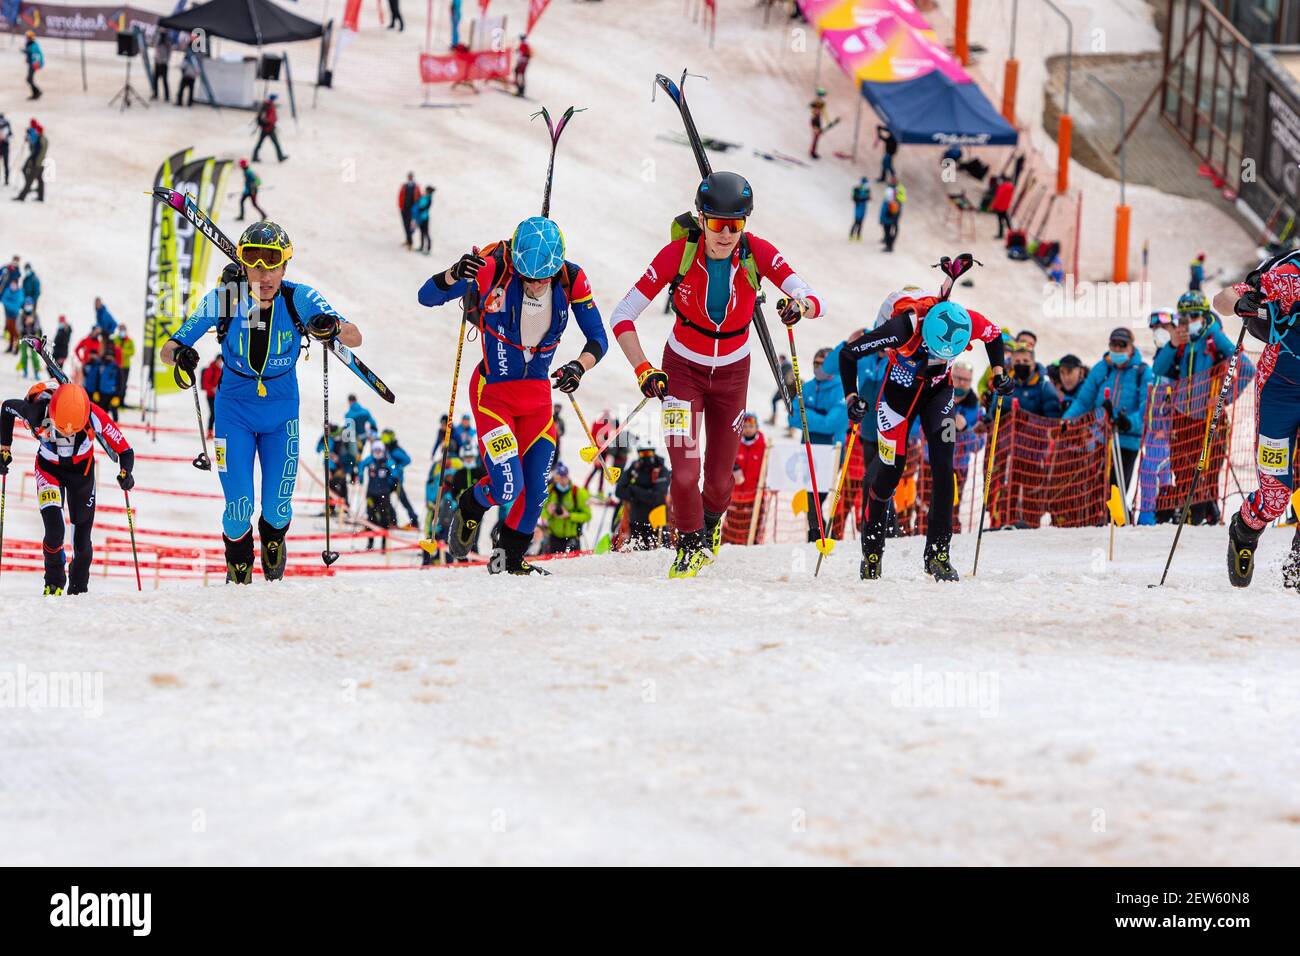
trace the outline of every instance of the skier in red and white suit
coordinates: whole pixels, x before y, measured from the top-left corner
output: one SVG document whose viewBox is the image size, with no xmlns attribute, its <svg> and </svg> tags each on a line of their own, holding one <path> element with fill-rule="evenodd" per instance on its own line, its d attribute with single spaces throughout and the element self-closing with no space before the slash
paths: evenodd
<svg viewBox="0 0 1300 956">
<path fill-rule="evenodd" d="M 636 372 L 642 393 L 663 401 L 664 434 L 672 466 L 671 494 L 679 547 L 669 577 L 693 577 L 716 553 L 721 520 L 730 502 L 734 480 L 732 472 L 748 389 L 751 345 L 750 327 L 761 277 L 775 283 L 789 299 L 780 317 L 788 325 L 824 314 L 821 300 L 772 243 L 744 230 L 754 204 L 750 184 L 736 173 L 716 172 L 702 182 L 695 197 L 699 218 L 685 236 L 666 244 L 612 314 L 611 325 L 617 341 Z M 669 284 L 676 318 L 664 350 L 662 368 L 655 368 L 645 357 L 634 323 L 652 299 Z M 700 491 L 701 460 L 698 441 L 701 414 L 707 439 L 703 459 L 704 488 Z"/>
</svg>

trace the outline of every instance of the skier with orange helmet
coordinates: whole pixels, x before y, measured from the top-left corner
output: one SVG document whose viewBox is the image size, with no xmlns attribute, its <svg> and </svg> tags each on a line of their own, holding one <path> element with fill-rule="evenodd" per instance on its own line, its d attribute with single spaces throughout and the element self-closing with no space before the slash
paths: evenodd
<svg viewBox="0 0 1300 956">
<path fill-rule="evenodd" d="M 96 496 L 95 442 L 98 437 L 117 457 L 117 482 L 127 492 L 133 487 L 134 452 L 110 415 L 93 402 L 80 385 L 50 381 L 32 386 L 25 398 L 6 400 L 0 408 L 0 475 L 6 474 L 13 459 L 11 448 L 15 421 L 23 420 L 39 442 L 35 463 L 37 501 L 44 526 L 43 551 L 45 567 L 45 595 L 83 594 L 87 589 L 93 551 L 91 542 Z M 68 568 L 64 553 L 65 529 L 62 508 L 65 500 L 73 527 L 73 557 Z"/>
</svg>

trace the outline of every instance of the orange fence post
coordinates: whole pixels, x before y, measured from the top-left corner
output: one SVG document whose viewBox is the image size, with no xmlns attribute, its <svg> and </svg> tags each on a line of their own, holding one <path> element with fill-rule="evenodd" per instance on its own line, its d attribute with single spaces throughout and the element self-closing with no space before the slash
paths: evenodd
<svg viewBox="0 0 1300 956">
<path fill-rule="evenodd" d="M 1010 58 L 1005 62 L 1004 73 L 1004 86 L 1001 112 L 1004 119 L 1012 126 L 1016 126 L 1015 103 L 1017 91 L 1018 73 L 1018 61 L 1014 58 Z"/>
<path fill-rule="evenodd" d="M 1113 271 L 1113 281 L 1117 283 L 1127 282 L 1128 274 L 1128 255 L 1130 218 L 1131 208 L 1126 205 L 1120 204 L 1116 208 Z"/>
<path fill-rule="evenodd" d="M 968 38 L 969 16 L 969 0 L 956 0 L 955 19 L 954 52 L 963 66 L 968 66 L 970 61 Z"/>
<path fill-rule="evenodd" d="M 1057 194 L 1067 193 L 1069 186 L 1069 164 L 1071 153 L 1072 127 L 1072 117 L 1067 113 L 1062 113 L 1058 119 L 1058 125 Z"/>
</svg>

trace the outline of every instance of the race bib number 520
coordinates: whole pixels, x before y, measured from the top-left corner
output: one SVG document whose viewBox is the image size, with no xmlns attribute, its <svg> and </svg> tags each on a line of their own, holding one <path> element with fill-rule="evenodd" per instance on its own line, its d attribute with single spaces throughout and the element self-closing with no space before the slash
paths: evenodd
<svg viewBox="0 0 1300 956">
<path fill-rule="evenodd" d="M 487 457 L 495 465 L 518 456 L 517 440 L 507 425 L 502 425 L 486 433 L 482 439 Z"/>
</svg>

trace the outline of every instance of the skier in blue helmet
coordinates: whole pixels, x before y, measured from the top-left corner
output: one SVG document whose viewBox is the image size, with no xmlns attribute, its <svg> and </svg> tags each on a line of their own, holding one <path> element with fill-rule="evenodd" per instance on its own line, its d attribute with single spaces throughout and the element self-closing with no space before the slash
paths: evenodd
<svg viewBox="0 0 1300 956">
<path fill-rule="evenodd" d="M 428 308 L 464 298 L 469 318 L 480 328 L 484 360 L 472 372 L 469 386 L 470 404 L 477 426 L 479 450 L 487 475 L 459 495 L 448 538 L 448 551 L 453 558 L 463 558 L 478 535 L 481 523 L 490 507 L 501 507 L 499 548 L 489 565 L 489 572 L 517 574 L 547 573 L 524 559 L 546 500 L 557 438 L 548 378 L 555 388 L 571 395 L 607 350 L 607 335 L 585 271 L 565 258 L 565 239 L 557 224 L 548 218 L 532 217 L 520 222 L 510 239 L 465 253 L 455 264 L 424 282 L 417 299 Z M 586 339 L 579 355 L 552 372 L 551 366 L 571 311 Z"/>
</svg>

